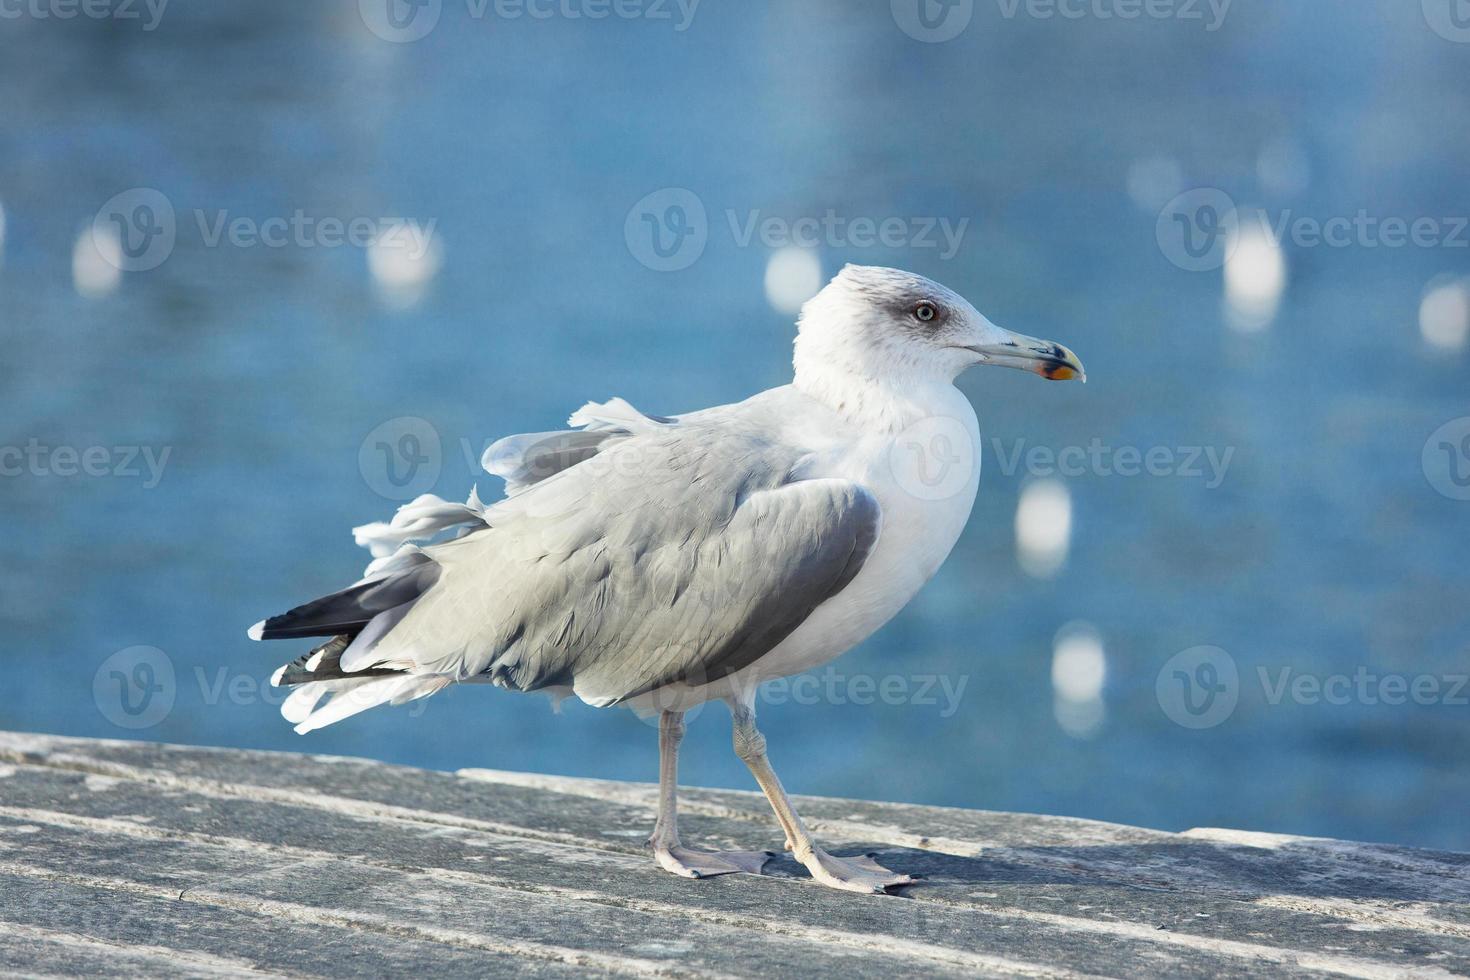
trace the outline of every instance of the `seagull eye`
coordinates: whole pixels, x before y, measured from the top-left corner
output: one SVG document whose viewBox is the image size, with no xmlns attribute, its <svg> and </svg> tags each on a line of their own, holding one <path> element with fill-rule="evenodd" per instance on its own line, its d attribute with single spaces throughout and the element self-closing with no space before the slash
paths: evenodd
<svg viewBox="0 0 1470 980">
<path fill-rule="evenodd" d="M 930 322 L 936 319 L 938 315 L 937 308 L 931 303 L 926 301 L 918 304 L 914 311 L 915 318 L 921 322 Z"/>
</svg>

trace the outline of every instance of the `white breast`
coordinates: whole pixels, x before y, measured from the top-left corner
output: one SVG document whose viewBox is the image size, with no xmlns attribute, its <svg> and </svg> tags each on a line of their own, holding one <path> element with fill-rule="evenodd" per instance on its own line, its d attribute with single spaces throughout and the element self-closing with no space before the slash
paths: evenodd
<svg viewBox="0 0 1470 980">
<path fill-rule="evenodd" d="M 953 548 L 969 517 L 978 487 L 981 454 L 977 419 L 968 401 L 954 386 L 946 384 L 924 392 L 906 407 L 911 420 L 897 432 L 865 435 L 844 432 L 804 476 L 851 478 L 873 493 L 882 507 L 882 530 L 873 551 L 849 587 L 818 608 L 796 631 L 735 679 L 737 688 L 812 669 L 837 657 L 873 633 L 899 611 L 935 573 Z"/>
</svg>

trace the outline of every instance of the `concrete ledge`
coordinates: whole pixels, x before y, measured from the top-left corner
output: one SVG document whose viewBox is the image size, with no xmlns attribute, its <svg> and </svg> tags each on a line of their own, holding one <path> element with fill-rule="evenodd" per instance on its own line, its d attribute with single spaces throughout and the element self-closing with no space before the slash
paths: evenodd
<svg viewBox="0 0 1470 980">
<path fill-rule="evenodd" d="M 642 845 L 653 822 L 654 786 L 490 771 L 428 772 L 351 759 L 0 733 L 0 974 L 141 976 L 556 975 L 785 975 L 1106 976 L 1335 975 L 1372 978 L 1470 976 L 1470 854 L 1219 830 L 1175 834 L 1071 819 L 816 798 L 799 801 L 816 834 L 838 854 L 878 849 L 889 867 L 926 876 L 902 897 L 854 896 L 816 887 L 785 857 L 762 875 L 687 881 L 659 871 Z M 779 847 L 781 842 L 763 799 L 752 793 L 688 789 L 681 804 L 685 842 L 717 847 Z"/>
</svg>

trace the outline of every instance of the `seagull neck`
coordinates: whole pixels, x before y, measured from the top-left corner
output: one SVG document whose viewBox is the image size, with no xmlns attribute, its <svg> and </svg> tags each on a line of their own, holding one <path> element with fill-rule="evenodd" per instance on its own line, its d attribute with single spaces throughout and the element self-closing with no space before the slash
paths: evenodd
<svg viewBox="0 0 1470 980">
<path fill-rule="evenodd" d="M 805 363 L 798 358 L 793 387 L 832 410 L 847 421 L 864 430 L 888 433 L 898 432 L 924 418 L 942 413 L 956 395 L 963 398 L 952 383 L 914 372 L 886 371 L 880 376 L 844 369 L 835 364 Z"/>
</svg>

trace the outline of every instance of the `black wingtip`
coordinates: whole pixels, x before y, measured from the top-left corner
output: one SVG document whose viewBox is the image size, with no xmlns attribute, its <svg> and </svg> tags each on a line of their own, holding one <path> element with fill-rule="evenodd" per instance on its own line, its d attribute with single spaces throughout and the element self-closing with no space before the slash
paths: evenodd
<svg viewBox="0 0 1470 980">
<path fill-rule="evenodd" d="M 410 568 L 382 578 L 357 583 L 347 588 L 300 605 L 282 614 L 267 618 L 251 628 L 248 635 L 257 640 L 294 639 L 313 637 L 355 636 L 375 617 L 396 607 L 416 600 L 435 583 L 440 567 L 426 557 Z"/>
</svg>

